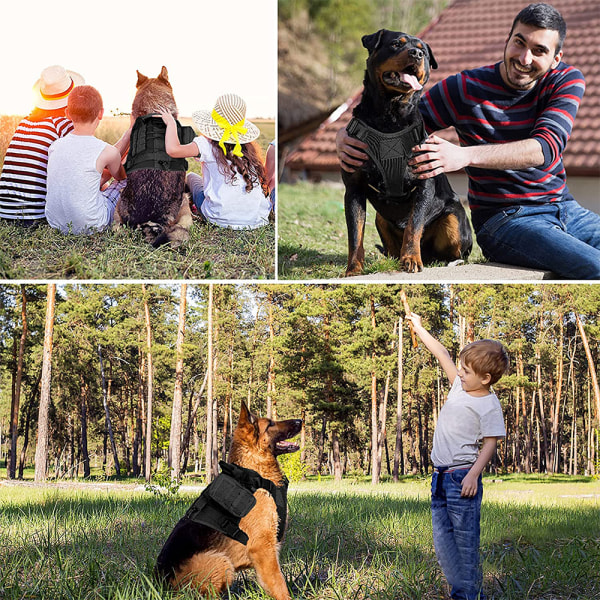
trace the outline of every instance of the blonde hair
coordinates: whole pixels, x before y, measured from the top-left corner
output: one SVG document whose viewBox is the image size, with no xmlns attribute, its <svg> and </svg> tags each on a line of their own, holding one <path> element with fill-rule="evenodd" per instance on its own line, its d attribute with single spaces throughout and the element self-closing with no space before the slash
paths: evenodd
<svg viewBox="0 0 600 600">
<path fill-rule="evenodd" d="M 488 373 L 491 377 L 490 384 L 496 383 L 502 376 L 508 368 L 509 362 L 508 353 L 502 344 L 495 340 L 485 339 L 471 343 L 464 347 L 460 353 L 459 358 L 463 365 L 467 365 L 481 377 Z"/>
</svg>

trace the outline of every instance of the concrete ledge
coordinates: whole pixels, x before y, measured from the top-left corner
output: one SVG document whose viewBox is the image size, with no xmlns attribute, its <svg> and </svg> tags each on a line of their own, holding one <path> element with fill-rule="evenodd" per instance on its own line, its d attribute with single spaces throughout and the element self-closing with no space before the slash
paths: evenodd
<svg viewBox="0 0 600 600">
<path fill-rule="evenodd" d="M 395 272 L 377 273 L 346 278 L 345 282 L 360 281 L 383 281 L 388 282 L 392 281 L 450 283 L 471 282 L 484 282 L 488 283 L 554 280 L 558 280 L 557 276 L 549 271 L 538 270 L 497 263 L 487 262 L 489 263 L 449 265 L 442 267 L 426 267 L 422 272 L 413 274 L 401 271 Z"/>
</svg>

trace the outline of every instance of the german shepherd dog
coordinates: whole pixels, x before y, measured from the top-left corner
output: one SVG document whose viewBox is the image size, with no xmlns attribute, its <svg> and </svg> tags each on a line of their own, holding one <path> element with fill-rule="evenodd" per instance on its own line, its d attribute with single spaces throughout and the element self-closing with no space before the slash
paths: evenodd
<svg viewBox="0 0 600 600">
<path fill-rule="evenodd" d="M 141 168 L 128 173 L 126 186 L 122 192 L 115 211 L 115 224 L 125 224 L 137 228 L 141 228 L 147 241 L 155 247 L 168 242 L 175 247 L 188 240 L 192 218 L 188 195 L 184 193 L 186 171 L 174 171 L 146 168 Z M 137 89 L 132 106 L 132 118 L 136 119 L 141 116 L 153 114 L 162 106 L 169 110 L 176 119 L 178 112 L 166 67 L 163 66 L 158 77 L 149 78 L 137 71 Z"/>
<path fill-rule="evenodd" d="M 229 532 L 243 541 L 236 541 L 221 531 L 229 526 L 232 515 L 227 511 L 224 524 L 221 512 L 217 518 L 219 530 L 200 521 L 209 521 L 205 513 L 195 511 L 198 506 L 210 511 L 214 509 L 213 499 L 217 494 L 206 497 L 208 487 L 176 525 L 163 547 L 157 561 L 156 570 L 158 577 L 177 588 L 190 585 L 204 594 L 223 592 L 233 581 L 235 572 L 249 568 L 255 568 L 260 585 L 276 600 L 289 600 L 290 596 L 279 563 L 279 551 L 287 519 L 287 481 L 277 461 L 279 455 L 297 451 L 299 446 L 286 440 L 298 434 L 302 425 L 302 420 L 275 421 L 254 416 L 243 402 L 238 424 L 234 432 L 229 454 L 229 463 L 221 463 L 224 472 L 210 485 L 214 487 L 225 472 L 241 471 L 255 480 L 262 479 L 272 491 L 251 485 L 249 499 L 252 507 Z M 237 512 L 240 503 L 229 487 L 224 495 L 230 511 L 238 516 L 246 511 Z"/>
<path fill-rule="evenodd" d="M 369 144 L 369 160 L 352 174 L 342 170 L 342 178 L 345 185 L 345 212 L 348 231 L 348 262 L 346 276 L 360 274 L 364 265 L 363 240 L 367 199 L 377 211 L 376 226 L 382 242 L 384 255 L 398 258 L 408 272 L 422 271 L 424 262 L 436 258 L 448 261 L 468 256 L 472 246 L 472 236 L 467 217 L 458 197 L 453 191 L 445 174 L 421 181 L 414 176 L 408 162 L 412 155 L 412 148 L 425 140 L 426 134 L 418 105 L 423 87 L 429 78 L 430 68 L 438 68 L 430 47 L 420 39 L 406 33 L 383 30 L 362 37 L 362 44 L 368 51 L 362 99 L 353 112 L 353 118 L 347 127 L 348 134 Z"/>
</svg>

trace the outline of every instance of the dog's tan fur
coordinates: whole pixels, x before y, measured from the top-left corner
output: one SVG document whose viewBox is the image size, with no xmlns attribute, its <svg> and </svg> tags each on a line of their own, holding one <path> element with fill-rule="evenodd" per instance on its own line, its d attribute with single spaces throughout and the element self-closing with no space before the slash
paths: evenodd
<svg viewBox="0 0 600 600">
<path fill-rule="evenodd" d="M 248 544 L 244 545 L 221 534 L 215 537 L 215 542 L 210 548 L 195 554 L 188 560 L 174 569 L 175 573 L 172 583 L 176 589 L 190 584 L 204 594 L 211 592 L 221 593 L 232 583 L 235 572 L 249 568 L 254 568 L 261 586 L 276 600 L 289 600 L 290 596 L 279 563 L 280 544 L 277 539 L 278 517 L 274 499 L 265 489 L 259 489 L 254 494 L 257 503 L 240 522 L 240 529 L 248 535 Z M 280 486 L 283 482 L 284 476 L 277 460 L 277 454 L 298 450 L 297 446 L 288 443 L 282 451 L 276 443 L 299 433 L 301 421 L 295 420 L 274 422 L 269 419 L 255 417 L 242 402 L 239 422 L 234 432 L 228 462 L 257 471 L 261 476 Z"/>
</svg>

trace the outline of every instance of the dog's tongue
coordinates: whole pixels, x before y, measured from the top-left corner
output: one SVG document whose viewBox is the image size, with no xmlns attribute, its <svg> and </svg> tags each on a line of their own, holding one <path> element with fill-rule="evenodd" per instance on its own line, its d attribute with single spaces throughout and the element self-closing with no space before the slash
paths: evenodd
<svg viewBox="0 0 600 600">
<path fill-rule="evenodd" d="M 413 90 L 417 91 L 422 89 L 422 85 L 420 84 L 415 76 L 407 73 L 400 73 L 400 80 L 405 83 L 409 85 Z"/>
</svg>

